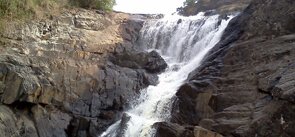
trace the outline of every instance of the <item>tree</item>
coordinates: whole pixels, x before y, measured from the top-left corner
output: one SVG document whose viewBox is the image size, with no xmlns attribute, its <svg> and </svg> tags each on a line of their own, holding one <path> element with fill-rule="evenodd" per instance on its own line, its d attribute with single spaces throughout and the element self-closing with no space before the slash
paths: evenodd
<svg viewBox="0 0 295 137">
<path fill-rule="evenodd" d="M 186 6 L 192 5 L 197 1 L 195 0 L 186 0 L 183 4 L 184 8 Z"/>
</svg>

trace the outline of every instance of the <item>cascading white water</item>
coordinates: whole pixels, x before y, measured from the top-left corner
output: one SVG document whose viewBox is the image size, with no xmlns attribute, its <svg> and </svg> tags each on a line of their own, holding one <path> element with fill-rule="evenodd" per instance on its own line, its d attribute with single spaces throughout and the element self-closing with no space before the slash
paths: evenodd
<svg viewBox="0 0 295 137">
<path fill-rule="evenodd" d="M 154 50 L 158 51 L 168 64 L 166 71 L 159 75 L 159 83 L 155 86 L 150 86 L 141 91 L 142 95 L 132 108 L 125 113 L 130 117 L 126 124 L 126 129 L 120 129 L 121 121 L 117 122 L 108 128 L 100 137 L 148 137 L 153 135 L 152 125 L 156 122 L 165 121 L 169 120 L 172 100 L 177 90 L 187 78 L 190 72 L 197 68 L 208 51 L 219 41 L 224 30 L 232 17 L 229 17 L 229 19 L 220 21 L 218 15 L 210 16 L 206 16 L 202 13 L 198 14 L 199 15 L 188 17 L 184 17 L 173 15 L 164 17 L 163 19 L 147 21 L 142 29 L 141 34 L 140 45 L 148 50 Z"/>
</svg>

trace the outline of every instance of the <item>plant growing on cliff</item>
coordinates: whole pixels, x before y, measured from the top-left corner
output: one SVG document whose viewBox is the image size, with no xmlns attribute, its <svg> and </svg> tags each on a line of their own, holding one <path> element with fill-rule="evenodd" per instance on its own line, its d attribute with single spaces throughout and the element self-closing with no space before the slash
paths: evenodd
<svg viewBox="0 0 295 137">
<path fill-rule="evenodd" d="M 111 11 L 116 2 L 114 1 L 116 0 L 0 0 L 0 19 L 4 18 L 17 19 L 23 19 L 36 15 L 37 13 L 44 12 L 54 12 L 51 10 L 53 10 L 59 7 L 63 7 L 69 5 L 70 5 L 83 8 L 93 9 L 97 9 L 107 11 Z"/>
<path fill-rule="evenodd" d="M 0 17 L 3 18 L 3 17 L 16 18 L 27 16 L 31 12 L 29 7 L 27 6 L 28 1 L 26 0 L 0 0 Z"/>
<path fill-rule="evenodd" d="M 115 0 L 0 0 L 0 33 L 4 30 L 5 26 L 9 23 L 14 22 L 21 22 L 29 20 L 35 17 L 47 17 L 60 11 L 60 8 L 71 7 L 71 6 L 84 8 L 91 9 L 97 9 L 107 11 L 111 11 L 113 7 L 115 4 Z"/>
<path fill-rule="evenodd" d="M 54 7 L 53 4 L 58 4 L 60 5 L 64 0 L 0 0 L 0 17 L 3 18 L 7 18 L 22 19 L 30 17 L 35 15 L 39 12 L 46 12 L 50 7 Z"/>
<path fill-rule="evenodd" d="M 178 8 L 177 9 L 178 12 L 183 15 L 186 13 L 190 13 L 194 11 L 195 9 L 195 7 L 193 7 L 197 4 L 194 4 L 198 1 L 196 0 L 187 0 L 183 2 L 183 6 Z"/>
<path fill-rule="evenodd" d="M 192 4 L 196 3 L 197 0 L 186 0 L 183 4 L 184 8 L 186 6 L 194 5 Z"/>
<path fill-rule="evenodd" d="M 54 12 L 53 8 L 57 7 L 52 5 L 61 5 L 60 3 L 67 0 L 0 0 L 0 30 L 2 30 L 5 28 L 5 24 L 15 22 L 21 22 L 32 19 L 33 17 L 38 16 L 43 16 L 50 13 Z M 51 11 L 49 12 L 46 11 Z"/>
<path fill-rule="evenodd" d="M 116 2 L 114 1 L 116 0 L 69 0 L 70 4 L 76 6 L 84 8 L 95 9 L 97 9 L 107 11 L 111 11 Z"/>
</svg>

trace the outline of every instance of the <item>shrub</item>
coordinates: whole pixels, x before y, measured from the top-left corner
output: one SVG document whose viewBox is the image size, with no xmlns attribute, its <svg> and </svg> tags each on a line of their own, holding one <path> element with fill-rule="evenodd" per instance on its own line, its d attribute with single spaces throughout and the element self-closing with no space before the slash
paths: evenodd
<svg viewBox="0 0 295 137">
<path fill-rule="evenodd" d="M 0 0 L 0 34 L 3 29 L 4 29 L 7 22 L 21 22 L 32 19 L 32 17 L 41 17 L 51 15 L 55 13 L 58 13 L 60 9 L 58 8 L 64 8 L 70 6 L 92 9 L 97 9 L 107 11 L 111 11 L 113 7 L 115 4 L 115 0 Z"/>
<path fill-rule="evenodd" d="M 21 17 L 26 16 L 30 14 L 30 10 L 27 6 L 27 1 L 25 0 L 0 0 L 0 14 L 1 18 L 4 17 L 16 18 Z"/>
<path fill-rule="evenodd" d="M 14 21 L 18 21 L 23 20 L 31 16 L 33 11 L 32 10 L 29 6 L 29 1 L 27 0 L 0 0 L 0 31 L 3 31 L 5 27 L 6 23 L 13 20 Z"/>
<path fill-rule="evenodd" d="M 48 6 L 53 4 L 54 3 L 60 2 L 63 0 L 0 0 L 0 19 L 6 19 L 21 20 L 26 19 L 32 17 L 37 13 L 42 12 L 47 12 L 43 10 L 49 7 Z"/>
<path fill-rule="evenodd" d="M 111 11 L 113 7 L 115 4 L 115 0 L 69 0 L 69 1 L 71 5 L 83 8 L 96 9 L 107 11 Z"/>
<path fill-rule="evenodd" d="M 183 4 L 184 7 L 187 6 L 193 5 L 196 1 L 197 0 L 186 0 Z"/>
<path fill-rule="evenodd" d="M 102 10 L 108 11 L 112 10 L 112 9 L 115 4 L 115 0 L 0 0 L 0 19 L 5 18 L 17 19 L 21 19 L 29 17 L 34 15 L 38 12 L 43 11 L 45 7 L 53 4 L 56 4 L 60 6 L 70 5 L 83 8 L 97 9 Z M 52 12 L 51 10 L 48 11 Z M 68 4 L 63 4 L 66 3 Z"/>
</svg>

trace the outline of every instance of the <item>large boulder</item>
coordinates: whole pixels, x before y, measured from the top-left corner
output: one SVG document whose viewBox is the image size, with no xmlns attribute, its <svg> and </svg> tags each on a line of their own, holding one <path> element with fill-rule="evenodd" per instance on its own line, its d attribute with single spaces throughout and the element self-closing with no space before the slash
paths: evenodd
<svg viewBox="0 0 295 137">
<path fill-rule="evenodd" d="M 119 52 L 116 53 L 115 56 L 110 57 L 110 59 L 113 63 L 122 67 L 125 67 L 135 69 L 145 69 L 147 72 L 152 73 L 159 73 L 165 70 L 168 65 L 167 64 L 163 58 L 155 51 L 148 52 L 133 50 L 135 49 L 127 49 L 123 47 L 124 49 Z"/>
</svg>

